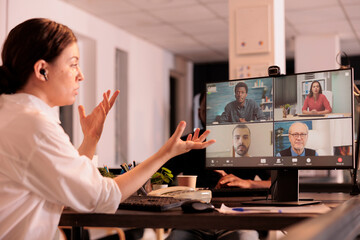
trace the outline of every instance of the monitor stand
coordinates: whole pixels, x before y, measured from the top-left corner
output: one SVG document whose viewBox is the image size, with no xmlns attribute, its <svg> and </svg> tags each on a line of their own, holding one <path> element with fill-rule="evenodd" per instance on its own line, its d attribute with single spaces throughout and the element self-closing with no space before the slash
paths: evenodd
<svg viewBox="0 0 360 240">
<path fill-rule="evenodd" d="M 255 205 L 260 206 L 258 205 L 273 206 L 300 206 L 304 205 L 317 204 L 321 201 L 314 201 L 311 199 L 299 199 L 299 177 L 297 169 L 285 169 L 281 170 L 272 171 L 277 176 L 272 175 L 272 180 L 275 182 L 272 189 L 271 193 L 272 199 L 270 200 L 255 199 L 252 201 L 246 202 L 241 203 L 247 205 Z"/>
</svg>

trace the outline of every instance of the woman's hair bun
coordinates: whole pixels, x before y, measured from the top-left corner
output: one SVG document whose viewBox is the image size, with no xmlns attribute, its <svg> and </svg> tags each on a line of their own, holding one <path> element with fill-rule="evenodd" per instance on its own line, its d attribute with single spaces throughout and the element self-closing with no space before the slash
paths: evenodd
<svg viewBox="0 0 360 240">
<path fill-rule="evenodd" d="M 11 86 L 12 84 L 10 83 L 14 83 L 13 76 L 6 66 L 2 65 L 1 67 L 0 65 L 0 94 L 6 93 L 7 94 L 14 93 L 14 91 Z"/>
</svg>

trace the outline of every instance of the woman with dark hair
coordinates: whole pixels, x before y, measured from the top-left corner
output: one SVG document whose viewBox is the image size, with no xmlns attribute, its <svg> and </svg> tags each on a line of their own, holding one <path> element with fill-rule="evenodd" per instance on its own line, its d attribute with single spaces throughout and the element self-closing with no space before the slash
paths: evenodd
<svg viewBox="0 0 360 240">
<path fill-rule="evenodd" d="M 143 185 L 147 179 L 169 159 L 192 149 L 200 149 L 212 144 L 214 140 L 204 142 L 209 131 L 200 136 L 196 133 L 185 141 L 180 139 L 186 124 L 181 122 L 173 135 L 158 152 L 127 173 L 113 179 L 102 177 L 98 170 L 91 162 L 101 135 L 107 114 L 113 105 L 120 91 L 116 91 L 110 99 L 110 91 L 104 92 L 102 101 L 87 117 L 83 106 L 79 106 L 80 121 L 84 137 L 81 146 L 77 150 L 71 143 L 68 137 L 59 124 L 59 119 L 53 107 L 73 104 L 78 93 L 79 84 L 84 78 L 79 66 L 79 52 L 75 35 L 68 27 L 47 19 L 30 19 L 20 24 L 11 30 L 3 46 L 2 57 L 3 64 L 0 68 L 0 183 L 0 239 L 53 239 L 63 207 L 68 206 L 80 212 L 93 212 L 112 213 L 116 211 L 119 203 L 128 197 Z"/>
<path fill-rule="evenodd" d="M 317 81 L 313 81 L 310 88 L 310 92 L 306 98 L 302 109 L 303 114 L 317 114 L 315 115 L 331 113 L 332 109 L 328 100 L 325 95 L 322 94 L 322 89 L 320 83 Z"/>
</svg>

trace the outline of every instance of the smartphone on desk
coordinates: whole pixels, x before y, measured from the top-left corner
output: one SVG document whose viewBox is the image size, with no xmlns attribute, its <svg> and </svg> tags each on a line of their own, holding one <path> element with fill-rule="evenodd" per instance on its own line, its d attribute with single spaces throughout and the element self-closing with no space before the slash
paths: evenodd
<svg viewBox="0 0 360 240">
<path fill-rule="evenodd" d="M 147 195 L 152 196 L 162 196 L 178 198 L 185 199 L 193 199 L 202 201 L 206 202 L 210 202 L 211 200 L 211 191 L 209 190 L 196 190 L 190 187 L 182 186 L 171 186 L 171 187 L 159 189 L 152 191 Z"/>
</svg>

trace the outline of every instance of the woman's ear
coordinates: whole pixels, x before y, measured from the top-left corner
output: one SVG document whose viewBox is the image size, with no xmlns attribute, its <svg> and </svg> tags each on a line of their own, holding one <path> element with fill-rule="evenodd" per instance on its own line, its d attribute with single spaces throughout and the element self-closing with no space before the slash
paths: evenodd
<svg viewBox="0 0 360 240">
<path fill-rule="evenodd" d="M 41 80 L 42 81 L 48 81 L 48 80 L 47 73 L 48 75 L 47 69 L 48 65 L 46 61 L 41 59 L 34 64 L 34 73 L 37 79 Z"/>
</svg>

